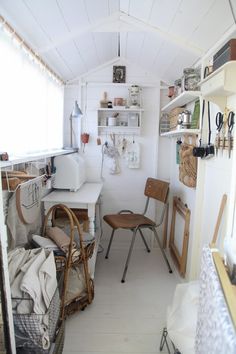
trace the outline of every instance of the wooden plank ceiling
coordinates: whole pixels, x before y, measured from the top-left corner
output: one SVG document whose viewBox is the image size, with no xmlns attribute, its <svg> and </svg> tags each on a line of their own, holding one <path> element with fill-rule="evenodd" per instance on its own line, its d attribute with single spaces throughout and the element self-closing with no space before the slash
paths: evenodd
<svg viewBox="0 0 236 354">
<path fill-rule="evenodd" d="M 104 64 L 114 62 L 119 58 L 129 62 L 133 62 L 163 81 L 171 83 L 177 78 L 181 76 L 183 67 L 191 66 L 228 30 L 235 24 L 230 8 L 228 0 L 108 0 L 0 0 L 0 13 L 19 33 L 65 81 L 70 81 Z"/>
</svg>

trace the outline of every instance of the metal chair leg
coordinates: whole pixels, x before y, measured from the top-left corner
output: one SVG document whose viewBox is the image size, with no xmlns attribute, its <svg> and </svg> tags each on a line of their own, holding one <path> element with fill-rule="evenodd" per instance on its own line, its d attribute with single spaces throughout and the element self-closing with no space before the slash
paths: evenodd
<svg viewBox="0 0 236 354">
<path fill-rule="evenodd" d="M 129 250 L 126 262 L 123 274 L 121 282 L 124 283 L 125 281 L 125 279 L 129 263 L 133 248 L 136 236 L 137 230 L 136 228 L 133 232 L 133 234 L 130 247 Z"/>
<path fill-rule="evenodd" d="M 146 248 L 147 252 L 151 253 L 149 252 L 151 252 L 149 248 L 145 238 L 141 229 L 139 227 L 139 231 L 142 239 Z"/>
<path fill-rule="evenodd" d="M 109 242 L 109 243 L 105 257 L 107 260 L 108 258 L 109 253 L 113 238 L 115 230 L 116 229 L 113 229 L 111 235 Z"/>
<path fill-rule="evenodd" d="M 172 270 L 170 266 L 169 262 L 165 253 L 160 242 L 158 235 L 155 229 L 156 228 L 152 228 L 153 231 L 156 239 L 160 248 L 161 251 L 166 263 L 169 270 L 169 273 L 172 273 Z"/>
</svg>

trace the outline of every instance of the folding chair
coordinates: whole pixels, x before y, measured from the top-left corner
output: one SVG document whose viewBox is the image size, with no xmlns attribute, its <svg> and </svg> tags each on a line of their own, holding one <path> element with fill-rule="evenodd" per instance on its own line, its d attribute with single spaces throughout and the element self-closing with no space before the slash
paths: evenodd
<svg viewBox="0 0 236 354">
<path fill-rule="evenodd" d="M 129 210 L 122 210 L 117 214 L 109 214 L 104 216 L 103 218 L 106 223 L 112 227 L 112 231 L 108 247 L 105 258 L 108 258 L 109 253 L 115 231 L 115 230 L 120 229 L 127 229 L 132 231 L 133 233 L 132 239 L 127 258 L 121 282 L 124 283 L 134 244 L 137 232 L 139 232 L 146 248 L 148 253 L 150 250 L 142 232 L 143 229 L 149 229 L 153 232 L 156 239 L 160 247 L 161 251 L 166 263 L 170 273 L 173 273 L 165 253 L 160 242 L 156 229 L 158 227 L 163 223 L 166 208 L 169 189 L 169 183 L 157 179 L 151 178 L 147 178 L 144 194 L 147 197 L 144 212 L 140 214 L 135 213 Z M 144 215 L 147 213 L 150 198 L 152 198 L 161 202 L 162 202 L 162 210 L 160 214 L 160 218 L 158 223 Z"/>
</svg>

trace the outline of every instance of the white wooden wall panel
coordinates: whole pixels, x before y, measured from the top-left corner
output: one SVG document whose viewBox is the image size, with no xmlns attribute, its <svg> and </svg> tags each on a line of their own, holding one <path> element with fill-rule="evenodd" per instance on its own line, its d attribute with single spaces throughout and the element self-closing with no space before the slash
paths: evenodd
<svg viewBox="0 0 236 354">
<path fill-rule="evenodd" d="M 65 36 L 68 30 L 62 17 L 56 2 L 55 0 L 50 1 L 44 0 L 39 1 L 37 0 L 24 0 L 26 4 L 30 10 L 32 14 L 37 20 L 40 27 L 46 32 L 50 39 L 54 40 L 58 40 L 61 36 Z"/>
<path fill-rule="evenodd" d="M 165 0 L 156 0 L 154 3 L 151 14 L 149 22 L 152 25 L 165 30 L 168 30 L 170 26 L 173 21 L 177 11 L 181 2 L 181 0 L 173 0 L 169 1 Z"/>
<path fill-rule="evenodd" d="M 214 4 L 213 4 L 209 10 L 209 12 L 199 24 L 198 28 L 191 37 L 191 41 L 195 42 L 197 45 L 201 46 L 205 49 L 207 49 L 214 45 L 224 33 L 233 23 L 233 19 L 228 2 L 227 0 L 215 0 Z M 214 23 L 214 26 L 210 25 Z"/>
<path fill-rule="evenodd" d="M 57 0 L 59 5 L 61 8 L 63 12 L 63 14 L 67 24 L 71 31 L 78 30 L 82 27 L 85 27 L 89 25 L 89 20 L 88 18 L 84 0 L 70 0 L 68 3 L 68 0 Z"/>
<path fill-rule="evenodd" d="M 51 43 L 48 37 L 42 29 L 38 25 L 35 19 L 31 14 L 29 10 L 21 0 L 14 3 L 14 6 L 11 5 L 10 1 L 6 0 L 0 0 L 0 12 L 12 25 L 13 23 L 15 28 L 32 47 L 36 49 L 42 46 L 47 45 Z"/>
<path fill-rule="evenodd" d="M 152 8 L 152 4 L 156 1 L 150 0 L 144 0 L 146 1 L 140 0 L 131 0 L 130 2 L 129 15 L 134 16 L 134 17 L 146 22 L 148 22 L 150 15 L 151 10 Z"/>
</svg>

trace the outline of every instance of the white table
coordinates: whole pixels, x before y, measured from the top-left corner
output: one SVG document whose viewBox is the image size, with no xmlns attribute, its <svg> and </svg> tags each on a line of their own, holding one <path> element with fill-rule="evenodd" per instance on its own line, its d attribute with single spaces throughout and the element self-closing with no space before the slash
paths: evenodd
<svg viewBox="0 0 236 354">
<path fill-rule="evenodd" d="M 88 211 L 89 225 L 89 233 L 95 236 L 96 240 L 95 250 L 93 256 L 89 262 L 90 273 L 93 278 L 94 275 L 95 265 L 98 246 L 99 244 L 99 235 L 95 235 L 95 221 L 96 205 L 99 199 L 101 192 L 103 184 L 101 183 L 88 183 L 83 184 L 78 191 L 74 192 L 69 191 L 65 190 L 55 190 L 50 193 L 42 198 L 44 205 L 45 215 L 51 207 L 57 204 L 63 204 L 70 208 L 76 208 L 85 209 Z"/>
</svg>

